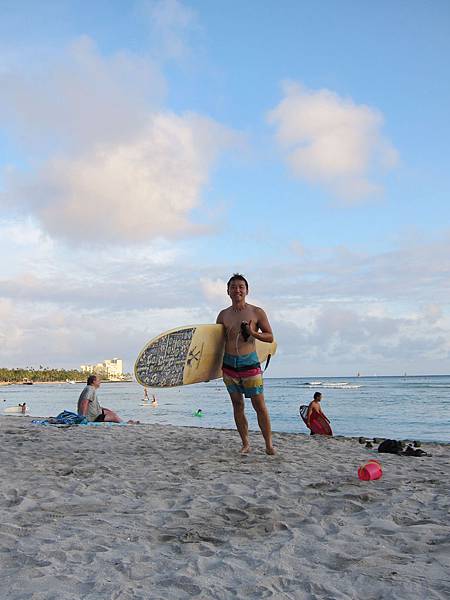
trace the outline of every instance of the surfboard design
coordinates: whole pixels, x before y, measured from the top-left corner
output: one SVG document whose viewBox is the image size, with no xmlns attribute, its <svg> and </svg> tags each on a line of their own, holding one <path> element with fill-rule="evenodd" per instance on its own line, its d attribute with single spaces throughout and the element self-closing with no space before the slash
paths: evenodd
<svg viewBox="0 0 450 600">
<path fill-rule="evenodd" d="M 333 435 L 330 425 L 323 416 L 316 412 L 313 412 L 310 419 L 310 429 L 312 433 L 320 435 Z M 307 419 L 308 405 L 301 405 L 299 411 L 302 419 L 307 426 Z"/>
<path fill-rule="evenodd" d="M 148 342 L 139 355 L 135 364 L 135 378 L 142 385 L 150 387 L 172 387 L 208 381 L 222 377 L 222 365 L 225 343 L 225 331 L 223 325 L 210 324 L 206 325 L 195 325 L 178 328 L 165 332 Z M 256 351 L 261 363 L 276 352 L 276 342 L 269 344 L 256 340 Z"/>
</svg>

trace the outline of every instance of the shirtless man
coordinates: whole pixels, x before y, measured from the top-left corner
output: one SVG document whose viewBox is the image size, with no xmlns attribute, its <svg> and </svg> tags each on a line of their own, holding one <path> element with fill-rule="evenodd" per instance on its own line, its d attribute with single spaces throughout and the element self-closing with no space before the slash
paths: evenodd
<svg viewBox="0 0 450 600">
<path fill-rule="evenodd" d="M 313 398 L 308 407 L 307 418 L 307 426 L 311 429 L 311 417 L 314 411 L 318 413 L 318 414 L 322 415 L 327 422 L 330 423 L 329 419 L 326 416 L 322 410 L 320 403 L 322 399 L 322 394 L 319 392 L 315 392 Z M 311 435 L 313 435 L 313 433 L 311 430 Z"/>
<path fill-rule="evenodd" d="M 255 339 L 269 343 L 273 341 L 273 333 L 266 314 L 261 308 L 246 303 L 246 297 L 248 293 L 248 284 L 245 278 L 239 274 L 234 274 L 227 283 L 227 292 L 231 299 L 232 305 L 219 313 L 216 322 L 225 326 L 226 342 L 223 366 L 223 379 L 231 398 L 236 426 L 242 441 L 241 453 L 245 454 L 250 451 L 248 431 L 248 424 L 245 414 L 244 396 L 251 399 L 252 405 L 257 414 L 258 423 L 265 441 L 266 453 L 270 455 L 276 454 L 272 442 L 270 419 L 264 398 L 262 373 L 259 361 L 255 350 Z"/>
</svg>

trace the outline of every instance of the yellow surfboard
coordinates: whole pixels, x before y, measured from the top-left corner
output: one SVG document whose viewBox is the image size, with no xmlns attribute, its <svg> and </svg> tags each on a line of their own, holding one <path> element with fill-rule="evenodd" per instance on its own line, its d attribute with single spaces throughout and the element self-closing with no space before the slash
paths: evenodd
<svg viewBox="0 0 450 600">
<path fill-rule="evenodd" d="M 141 385 L 151 387 L 172 387 L 208 381 L 222 377 L 222 365 L 225 343 L 225 331 L 223 325 L 209 324 L 205 325 L 194 325 L 173 329 L 163 333 L 148 342 L 139 355 L 135 364 L 135 378 Z M 261 363 L 276 352 L 276 342 L 267 343 L 256 340 L 256 351 Z"/>
</svg>

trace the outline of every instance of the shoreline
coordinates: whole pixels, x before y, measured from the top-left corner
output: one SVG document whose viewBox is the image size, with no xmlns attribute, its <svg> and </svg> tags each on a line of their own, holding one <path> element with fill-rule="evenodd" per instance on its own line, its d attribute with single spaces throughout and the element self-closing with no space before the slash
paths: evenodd
<svg viewBox="0 0 450 600">
<path fill-rule="evenodd" d="M 60 380 L 62 381 L 35 381 L 31 383 L 15 382 L 0 382 L 0 386 L 7 386 L 16 385 L 20 386 L 27 385 L 53 385 L 59 384 L 59 385 L 63 384 L 72 385 L 81 384 L 86 385 L 86 380 L 75 380 L 73 384 L 67 381 Z M 102 384 L 113 383 L 132 383 L 135 381 L 131 379 L 132 380 L 102 380 Z"/>
<path fill-rule="evenodd" d="M 368 452 L 374 452 L 379 456 L 384 456 L 385 454 L 377 452 L 377 446 L 383 441 L 387 439 L 393 439 L 383 436 L 377 436 L 378 442 L 374 442 L 374 438 L 370 436 L 357 436 L 335 435 L 330 436 L 320 435 L 312 436 L 308 433 L 304 431 L 293 432 L 273 431 L 273 435 L 279 436 L 312 438 L 323 439 L 330 439 L 346 441 L 354 443 L 364 448 L 367 441 L 373 443 L 373 448 L 368 448 Z M 222 427 L 203 427 L 192 425 L 179 425 L 155 423 L 143 422 L 137 424 L 142 427 L 170 428 L 203 431 L 211 431 L 232 433 L 238 436 L 237 431 L 235 427 L 228 428 Z M 450 449 L 450 442 L 430 440 L 423 440 L 418 437 L 410 437 L 406 438 L 396 438 L 405 444 L 412 444 L 418 441 L 422 446 L 440 446 Z M 25 419 L 29 425 L 33 425 L 32 420 L 41 420 L 49 418 L 48 416 L 41 416 L 25 414 L 24 415 L 11 413 L 10 414 L 0 413 L 0 423 L 3 418 L 9 419 L 14 418 Z M 259 429 L 249 429 L 249 433 L 255 435 L 260 435 Z M 115 423 L 104 424 L 106 427 L 115 426 Z M 364 443 L 359 442 L 360 437 L 365 439 Z M 119 425 L 123 426 L 128 423 L 124 421 Z M 77 427 L 75 425 L 70 427 Z"/>
</svg>

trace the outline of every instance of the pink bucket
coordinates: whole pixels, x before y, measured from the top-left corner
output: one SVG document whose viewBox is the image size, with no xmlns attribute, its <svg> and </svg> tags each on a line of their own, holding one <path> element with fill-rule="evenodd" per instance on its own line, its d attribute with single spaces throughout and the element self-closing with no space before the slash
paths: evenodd
<svg viewBox="0 0 450 600">
<path fill-rule="evenodd" d="M 382 474 L 382 469 L 381 465 L 378 461 L 374 460 L 369 460 L 366 464 L 359 467 L 358 470 L 358 475 L 359 479 L 364 481 L 375 480 L 381 478 Z"/>
</svg>

